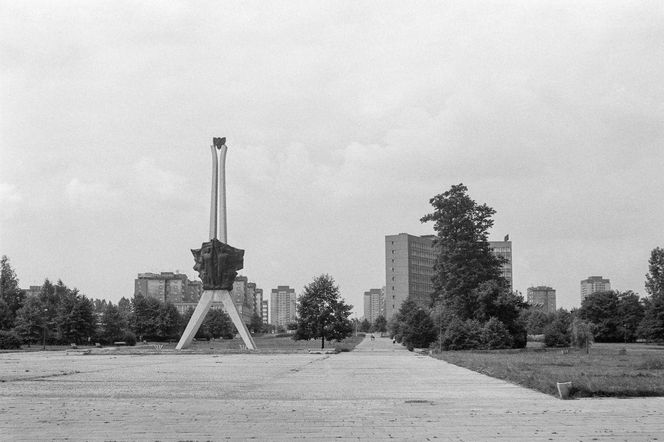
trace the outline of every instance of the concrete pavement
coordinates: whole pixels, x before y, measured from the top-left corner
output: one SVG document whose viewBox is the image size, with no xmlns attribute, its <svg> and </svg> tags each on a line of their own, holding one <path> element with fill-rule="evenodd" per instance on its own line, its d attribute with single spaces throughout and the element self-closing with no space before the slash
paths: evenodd
<svg viewBox="0 0 664 442">
<path fill-rule="evenodd" d="M 376 338 L 375 342 L 367 338 L 352 352 L 334 355 L 278 354 L 195 355 L 181 354 L 72 356 L 59 352 L 0 354 L 0 440 L 281 440 L 288 439 L 345 440 L 491 440 L 664 440 L 664 398 L 561 400 L 408 351 L 386 338 Z"/>
</svg>

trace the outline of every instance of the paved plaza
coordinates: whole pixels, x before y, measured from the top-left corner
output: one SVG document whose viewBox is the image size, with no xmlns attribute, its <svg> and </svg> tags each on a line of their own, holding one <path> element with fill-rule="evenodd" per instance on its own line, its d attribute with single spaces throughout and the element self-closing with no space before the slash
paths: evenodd
<svg viewBox="0 0 664 442">
<path fill-rule="evenodd" d="M 630 399 L 589 399 L 564 401 L 408 351 L 384 338 L 367 339 L 353 352 L 331 355 L 289 354 L 227 354 L 73 355 L 60 352 L 0 353 L 0 440 L 282 440 L 287 439 L 352 440 L 450 440 L 469 441 L 493 439 L 516 440 L 664 440 L 664 398 Z"/>
</svg>

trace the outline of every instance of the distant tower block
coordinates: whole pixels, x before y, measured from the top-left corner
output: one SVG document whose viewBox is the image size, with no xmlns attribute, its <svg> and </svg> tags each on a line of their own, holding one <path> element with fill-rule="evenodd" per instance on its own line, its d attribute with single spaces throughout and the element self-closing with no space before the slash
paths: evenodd
<svg viewBox="0 0 664 442">
<path fill-rule="evenodd" d="M 198 271 L 200 277 L 203 283 L 203 293 L 197 306 L 176 348 L 180 350 L 189 347 L 193 339 L 204 320 L 213 302 L 221 302 L 229 315 L 248 349 L 255 350 L 255 344 L 230 295 L 237 272 L 243 268 L 244 250 L 234 248 L 227 244 L 226 209 L 225 170 L 225 161 L 227 149 L 225 138 L 214 138 L 211 146 L 212 160 L 212 179 L 209 241 L 202 244 L 201 248 L 192 250 L 195 260 L 194 270 Z"/>
</svg>

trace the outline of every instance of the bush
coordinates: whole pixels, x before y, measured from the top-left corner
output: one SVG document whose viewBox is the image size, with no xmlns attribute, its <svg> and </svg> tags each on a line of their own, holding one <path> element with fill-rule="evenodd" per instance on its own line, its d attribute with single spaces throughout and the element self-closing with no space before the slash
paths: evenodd
<svg viewBox="0 0 664 442">
<path fill-rule="evenodd" d="M 570 344 L 570 335 L 566 328 L 561 328 L 560 322 L 556 321 L 548 325 L 544 329 L 544 342 L 547 347 L 568 347 Z"/>
<path fill-rule="evenodd" d="M 443 349 L 448 350 L 478 349 L 483 347 L 483 328 L 480 322 L 475 320 L 468 320 L 464 322 L 458 319 L 453 319 L 448 326 L 442 338 L 442 345 Z"/>
<path fill-rule="evenodd" d="M 137 341 L 136 336 L 133 332 L 129 331 L 125 331 L 125 332 L 122 339 L 128 346 L 135 346 Z"/>
<path fill-rule="evenodd" d="M 490 350 L 493 349 L 499 349 L 512 348 L 513 340 L 504 324 L 493 316 L 489 321 L 486 322 L 482 331 L 482 340 L 485 348 Z"/>
<path fill-rule="evenodd" d="M 20 349 L 22 342 L 21 338 L 14 332 L 8 331 L 0 331 L 0 349 Z"/>
</svg>

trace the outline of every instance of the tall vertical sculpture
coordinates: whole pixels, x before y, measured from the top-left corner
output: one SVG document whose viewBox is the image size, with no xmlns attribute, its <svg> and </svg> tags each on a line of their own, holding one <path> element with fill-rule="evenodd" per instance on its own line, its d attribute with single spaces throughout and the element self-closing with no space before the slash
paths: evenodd
<svg viewBox="0 0 664 442">
<path fill-rule="evenodd" d="M 194 269 L 198 272 L 203 284 L 203 292 L 198 304 L 181 338 L 176 347 L 177 350 L 188 348 L 206 316 L 213 302 L 221 302 L 225 310 L 229 315 L 248 349 L 255 350 L 255 344 L 230 295 L 237 272 L 243 268 L 243 262 L 244 250 L 234 248 L 227 244 L 226 207 L 225 168 L 225 160 L 227 149 L 225 138 L 214 138 L 211 146 L 212 160 L 212 179 L 209 241 L 202 244 L 201 249 L 192 249 L 195 261 Z"/>
</svg>

